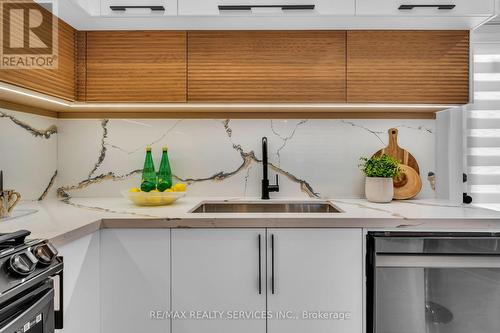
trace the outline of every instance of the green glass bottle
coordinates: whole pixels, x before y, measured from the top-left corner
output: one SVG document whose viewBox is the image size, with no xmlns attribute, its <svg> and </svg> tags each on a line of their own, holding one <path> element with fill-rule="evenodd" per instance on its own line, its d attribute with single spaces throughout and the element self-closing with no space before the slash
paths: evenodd
<svg viewBox="0 0 500 333">
<path fill-rule="evenodd" d="M 144 165 L 143 170 L 141 184 L 141 191 L 148 192 L 153 191 L 156 187 L 156 182 L 157 176 L 155 171 L 153 159 L 151 149 L 151 147 L 146 147 L 146 156 Z"/>
<path fill-rule="evenodd" d="M 168 153 L 168 148 L 163 146 L 162 151 L 162 156 L 159 170 L 158 174 L 157 189 L 162 192 L 172 187 L 172 174 L 169 162 Z"/>
</svg>

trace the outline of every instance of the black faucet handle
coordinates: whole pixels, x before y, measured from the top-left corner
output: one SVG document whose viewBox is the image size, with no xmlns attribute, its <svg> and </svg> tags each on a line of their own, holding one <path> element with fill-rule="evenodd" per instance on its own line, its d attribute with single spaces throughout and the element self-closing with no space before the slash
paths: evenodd
<svg viewBox="0 0 500 333">
<path fill-rule="evenodd" d="M 279 178 L 277 173 L 276 175 L 276 184 L 272 185 L 269 185 L 268 190 L 269 188 L 269 192 L 279 192 Z"/>
</svg>

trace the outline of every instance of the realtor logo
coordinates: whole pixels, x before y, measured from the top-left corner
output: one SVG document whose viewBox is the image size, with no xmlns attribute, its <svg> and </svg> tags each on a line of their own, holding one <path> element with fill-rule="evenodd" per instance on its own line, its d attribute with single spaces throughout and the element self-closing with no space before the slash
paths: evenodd
<svg viewBox="0 0 500 333">
<path fill-rule="evenodd" d="M 43 68 L 52 69 L 57 68 L 57 53 L 58 47 L 57 22 L 57 18 L 54 11 L 55 7 L 53 0 L 47 0 L 35 2 L 28 0 L 0 0 L 0 17 L 2 21 L 0 37 L 1 41 L 0 64 L 0 69 L 30 69 Z"/>
</svg>

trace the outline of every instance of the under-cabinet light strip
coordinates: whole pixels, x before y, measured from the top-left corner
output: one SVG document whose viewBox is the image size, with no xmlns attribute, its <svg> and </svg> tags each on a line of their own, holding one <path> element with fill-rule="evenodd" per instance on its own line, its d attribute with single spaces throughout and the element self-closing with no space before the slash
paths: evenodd
<svg viewBox="0 0 500 333">
<path fill-rule="evenodd" d="M 40 94 L 40 95 L 35 93 L 27 92 L 15 88 L 11 88 L 7 86 L 2 85 L 1 84 L 0 89 L 1 90 L 14 93 L 20 95 L 41 100 L 63 106 L 69 107 L 71 106 L 69 103 L 63 102 L 47 96 L 47 97 Z"/>
<path fill-rule="evenodd" d="M 176 109 L 190 108 L 219 109 L 235 108 L 244 109 L 254 109 L 258 108 L 267 109 L 279 108 L 296 109 L 312 108 L 317 109 L 379 109 L 383 108 L 390 109 L 434 109 L 438 108 L 447 109 L 460 106 L 458 105 L 418 104 L 388 104 L 366 103 L 96 103 L 68 102 L 38 93 L 30 92 L 26 89 L 23 89 L 8 85 L 2 84 L 0 90 L 36 99 L 70 108 L 97 108 L 120 109 L 132 108 L 151 109 L 159 108 Z"/>
</svg>

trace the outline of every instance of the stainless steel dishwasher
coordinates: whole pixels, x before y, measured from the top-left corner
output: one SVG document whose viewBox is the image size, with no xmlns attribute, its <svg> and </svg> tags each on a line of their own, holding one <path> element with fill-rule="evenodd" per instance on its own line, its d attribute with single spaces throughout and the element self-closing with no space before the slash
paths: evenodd
<svg viewBox="0 0 500 333">
<path fill-rule="evenodd" d="M 367 258 L 366 262 L 367 288 L 367 333 L 498 333 L 500 329 L 500 233 L 424 233 L 402 232 L 370 232 L 367 236 Z"/>
</svg>

